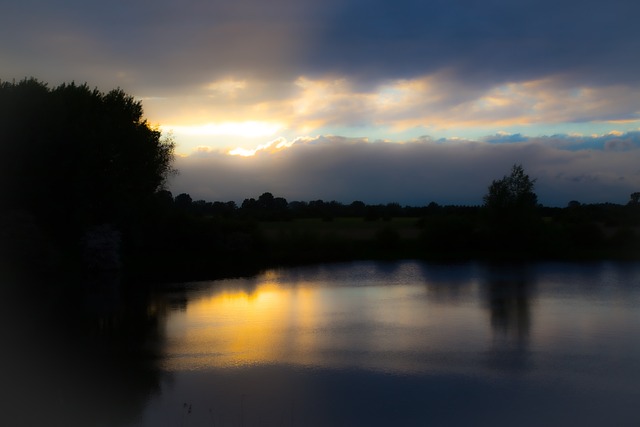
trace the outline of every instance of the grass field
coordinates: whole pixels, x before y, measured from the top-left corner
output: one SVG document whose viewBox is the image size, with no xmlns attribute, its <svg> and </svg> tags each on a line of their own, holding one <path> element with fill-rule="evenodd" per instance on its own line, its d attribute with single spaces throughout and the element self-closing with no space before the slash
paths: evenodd
<svg viewBox="0 0 640 427">
<path fill-rule="evenodd" d="M 361 218 L 336 218 L 328 221 L 318 218 L 277 222 L 259 222 L 259 232 L 269 249 L 269 254 L 276 263 L 302 263 L 324 261 L 363 259 L 397 258 L 412 258 L 418 256 L 420 229 L 417 225 L 417 218 L 397 218 L 388 220 L 366 221 Z"/>
<path fill-rule="evenodd" d="M 420 231 L 417 225 L 418 218 L 396 218 L 389 220 L 366 221 L 361 218 L 338 218 L 328 221 L 316 218 L 279 222 L 260 222 L 260 228 L 264 237 L 271 241 L 285 239 L 297 236 L 313 236 L 317 238 L 330 238 L 342 240 L 363 241 L 375 239 L 378 234 L 384 230 L 394 230 L 402 240 L 410 240 L 418 238 Z"/>
</svg>

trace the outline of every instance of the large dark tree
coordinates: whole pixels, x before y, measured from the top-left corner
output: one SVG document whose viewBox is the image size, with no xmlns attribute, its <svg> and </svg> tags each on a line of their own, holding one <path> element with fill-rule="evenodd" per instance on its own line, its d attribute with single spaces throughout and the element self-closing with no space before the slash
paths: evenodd
<svg viewBox="0 0 640 427">
<path fill-rule="evenodd" d="M 161 189 L 167 177 L 172 172 L 173 142 L 162 139 L 160 131 L 151 127 L 144 118 L 141 103 L 119 89 L 104 93 L 84 85 L 64 84 L 52 89 L 37 80 L 31 79 L 15 83 L 0 83 L 0 171 L 3 185 L 1 203 L 6 207 L 26 208 L 41 213 L 73 215 L 76 219 L 89 222 L 111 221 L 127 215 L 138 203 Z"/>
<path fill-rule="evenodd" d="M 162 138 L 161 132 L 144 119 L 141 103 L 118 88 L 105 93 L 86 85 L 64 84 L 54 88 L 34 79 L 27 79 L 16 83 L 0 82 L 0 212 L 26 212 L 36 218 L 38 224 L 50 238 L 72 240 L 91 227 L 102 224 L 112 224 L 121 229 L 138 220 L 143 210 L 172 173 L 173 145 L 172 140 Z"/>
</svg>

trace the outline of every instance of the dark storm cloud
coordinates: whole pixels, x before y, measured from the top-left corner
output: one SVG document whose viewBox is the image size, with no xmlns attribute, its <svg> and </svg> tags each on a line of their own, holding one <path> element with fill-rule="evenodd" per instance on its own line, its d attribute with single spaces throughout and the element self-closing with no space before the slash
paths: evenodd
<svg viewBox="0 0 640 427">
<path fill-rule="evenodd" d="M 187 87 L 200 84 L 231 72 L 243 75 L 263 74 L 272 77 L 290 70 L 302 38 L 306 32 L 305 24 L 316 9 L 311 1 L 276 0 L 268 2 L 258 1 L 216 1 L 194 0 L 181 2 L 168 0 L 115 2 L 57 1 L 34 0 L 13 3 L 0 14 L 0 32 L 6 36 L 0 44 L 0 57 L 6 64 L 4 73 L 18 74 L 22 69 L 35 74 L 46 71 L 47 76 L 68 79 L 77 76 L 103 81 L 111 74 L 120 73 L 138 85 L 170 91 L 172 87 Z M 50 69 L 42 70 L 42 64 L 47 64 Z"/>
<path fill-rule="evenodd" d="M 445 70 L 456 79 L 482 84 L 498 84 L 507 81 L 521 81 L 549 75 L 568 75 L 589 84 L 606 84 L 638 81 L 640 38 L 640 29 L 637 25 L 640 3 L 629 0 L 600 1 L 552 0 L 519 1 L 501 0 L 486 1 L 462 0 L 375 2 L 364 0 L 351 0 L 337 7 L 323 35 L 309 52 L 318 69 L 331 69 L 340 74 L 356 74 L 374 79 L 412 76 Z"/>
<path fill-rule="evenodd" d="M 282 138 L 334 133 L 398 139 L 386 132 L 407 132 L 403 139 L 429 132 L 442 132 L 446 135 L 487 134 L 510 128 L 543 135 L 537 127 L 558 123 L 563 132 L 584 131 L 593 123 L 599 132 L 637 129 L 640 70 L 640 2 L 633 0 L 399 0 L 394 2 L 378 0 L 136 0 L 113 2 L 69 0 L 25 0 L 6 3 L 0 10 L 0 80 L 33 76 L 54 85 L 74 80 L 107 90 L 117 86 L 144 100 L 152 121 L 179 127 L 234 124 L 276 124 Z M 612 134 L 596 137 L 557 135 L 534 138 L 519 134 L 497 134 L 479 141 L 425 140 L 400 144 L 376 143 L 332 137 L 306 138 L 286 149 L 243 158 L 212 152 L 177 159 L 177 166 L 183 173 L 174 179 L 172 190 L 211 200 L 233 200 L 269 191 L 292 200 L 318 198 L 348 202 L 358 198 L 370 203 L 480 203 L 489 181 L 505 174 L 513 163 L 522 163 L 537 180 L 542 203 L 564 205 L 568 200 L 625 202 L 630 192 L 640 190 L 640 139 L 637 132 Z M 190 148 L 200 144 L 187 141 L 187 131 L 177 144 Z M 221 146 L 222 135 L 201 143 Z"/>
<path fill-rule="evenodd" d="M 237 200 L 246 197 L 256 197 L 267 191 L 291 200 L 335 200 L 345 203 L 357 200 L 373 203 L 397 202 L 412 205 L 424 205 L 432 201 L 443 204 L 480 204 L 490 182 L 507 174 L 514 163 L 522 163 L 529 174 L 537 179 L 537 190 L 541 202 L 547 205 L 565 205 L 570 200 L 578 200 L 585 203 L 604 202 L 625 203 L 630 193 L 640 188 L 640 149 L 635 134 L 594 138 L 603 149 L 572 149 L 572 145 L 586 143 L 587 137 L 566 137 L 507 144 L 495 144 L 483 142 L 422 139 L 402 144 L 377 142 L 369 143 L 363 140 L 331 137 L 322 137 L 301 141 L 284 150 L 259 153 L 255 156 L 244 158 L 215 152 L 195 154 L 178 160 L 177 165 L 181 172 L 170 185 L 173 192 L 189 192 L 193 197 L 208 200 Z M 628 141 L 624 151 L 607 149 L 612 141 Z M 561 138 L 565 147 L 559 145 Z"/>
<path fill-rule="evenodd" d="M 0 54 L 6 78 L 22 77 L 21 73 L 37 74 L 43 63 L 48 63 L 48 73 L 62 79 L 74 77 L 101 81 L 116 73 L 124 84 L 128 81 L 163 90 L 200 84 L 230 73 L 288 80 L 300 75 L 319 75 L 338 74 L 354 77 L 362 85 L 390 78 L 405 78 L 446 71 L 453 80 L 462 80 L 472 86 L 531 79 L 551 75 L 563 75 L 592 84 L 636 82 L 640 75 L 640 28 L 637 24 L 640 3 L 632 0 L 519 0 L 451 0 L 417 1 L 329 0 L 322 2 L 308 0 L 168 1 L 105 2 L 32 0 L 7 4 L 0 15 Z"/>
</svg>

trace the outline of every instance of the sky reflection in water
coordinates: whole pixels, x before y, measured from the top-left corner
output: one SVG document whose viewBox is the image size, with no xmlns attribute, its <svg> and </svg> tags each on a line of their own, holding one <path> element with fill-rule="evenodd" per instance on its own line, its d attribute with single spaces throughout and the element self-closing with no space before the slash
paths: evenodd
<svg viewBox="0 0 640 427">
<path fill-rule="evenodd" d="M 468 346 L 468 351 L 481 351 L 492 333 L 483 310 L 478 310 L 479 282 L 473 277 L 456 286 L 457 296 L 447 296 L 446 290 L 426 287 L 426 282 L 415 280 L 422 276 L 418 264 L 403 264 L 393 271 L 382 271 L 374 264 L 360 264 L 350 267 L 335 267 L 338 271 L 324 271 L 320 268 L 312 274 L 320 277 L 305 277 L 304 271 L 271 271 L 253 280 L 231 280 L 218 283 L 211 288 L 193 292 L 185 309 L 172 314 L 167 329 L 168 341 L 166 368 L 170 370 L 186 370 L 262 364 L 287 364 L 311 367 L 336 368 L 356 367 L 394 373 L 428 372 L 437 369 L 438 359 L 449 353 L 457 352 L 461 344 Z"/>
<path fill-rule="evenodd" d="M 640 356 L 639 332 L 640 272 L 637 264 L 546 264 L 492 267 L 478 264 L 435 266 L 417 262 L 381 263 L 367 262 L 270 271 L 256 278 L 193 284 L 166 320 L 166 339 L 162 367 L 172 379 L 164 384 L 160 397 L 151 400 L 140 421 L 145 425 L 171 425 L 185 415 L 195 425 L 381 425 L 515 425 L 565 424 L 597 425 L 614 421 L 629 426 L 640 419 L 633 408 L 639 396 Z M 200 410 L 185 414 L 180 412 L 183 401 Z"/>
</svg>

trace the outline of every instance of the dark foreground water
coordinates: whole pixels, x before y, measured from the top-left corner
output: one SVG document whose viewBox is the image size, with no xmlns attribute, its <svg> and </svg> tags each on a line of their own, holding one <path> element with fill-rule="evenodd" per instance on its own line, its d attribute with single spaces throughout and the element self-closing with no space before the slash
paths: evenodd
<svg viewBox="0 0 640 427">
<path fill-rule="evenodd" d="M 24 304 L 5 312 L 4 323 L 13 322 L 2 340 L 13 348 L 6 352 L 1 371 L 9 379 L 1 415 L 13 425 L 198 426 L 640 426 L 640 263 L 489 265 L 482 264 L 436 265 L 408 261 L 393 263 L 363 262 L 268 271 L 255 278 L 181 284 L 135 299 L 101 285 L 82 299 L 83 312 L 62 324 L 52 319 L 48 327 Z"/>
</svg>

